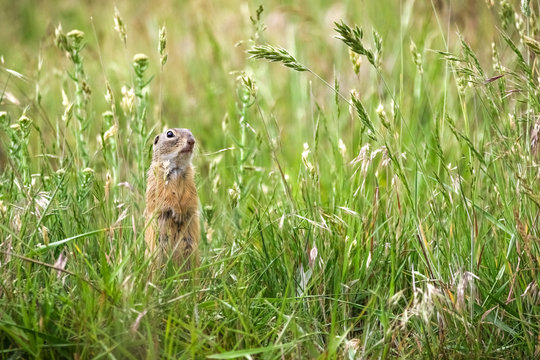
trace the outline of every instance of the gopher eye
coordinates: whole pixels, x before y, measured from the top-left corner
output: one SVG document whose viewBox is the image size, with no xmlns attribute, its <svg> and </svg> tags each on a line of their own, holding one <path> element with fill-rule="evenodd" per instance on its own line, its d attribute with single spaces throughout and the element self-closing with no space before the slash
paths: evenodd
<svg viewBox="0 0 540 360">
<path fill-rule="evenodd" d="M 168 131 L 166 135 L 167 135 L 168 138 L 170 138 L 174 137 L 174 133 L 172 131 Z"/>
</svg>

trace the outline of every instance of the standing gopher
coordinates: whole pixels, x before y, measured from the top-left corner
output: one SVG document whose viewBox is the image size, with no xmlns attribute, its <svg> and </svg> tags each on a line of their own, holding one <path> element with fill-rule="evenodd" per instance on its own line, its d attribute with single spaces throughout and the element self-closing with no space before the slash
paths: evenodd
<svg viewBox="0 0 540 360">
<path fill-rule="evenodd" d="M 188 129 L 173 128 L 166 131 L 155 137 L 154 141 L 152 162 L 147 175 L 146 206 L 145 212 L 146 224 L 145 240 L 147 245 L 147 254 L 156 256 L 157 263 L 160 267 L 168 258 L 172 258 L 175 264 L 186 270 L 198 265 L 198 245 L 200 237 L 200 227 L 198 213 L 198 198 L 191 161 L 196 140 Z"/>
</svg>

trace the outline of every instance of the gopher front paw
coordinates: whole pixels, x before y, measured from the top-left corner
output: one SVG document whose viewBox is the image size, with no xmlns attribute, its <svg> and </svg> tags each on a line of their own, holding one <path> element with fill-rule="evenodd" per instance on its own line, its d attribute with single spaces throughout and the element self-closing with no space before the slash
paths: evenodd
<svg viewBox="0 0 540 360">
<path fill-rule="evenodd" d="M 183 238 L 184 248 L 184 250 L 186 254 L 190 254 L 193 250 L 193 238 L 188 236 Z"/>
</svg>

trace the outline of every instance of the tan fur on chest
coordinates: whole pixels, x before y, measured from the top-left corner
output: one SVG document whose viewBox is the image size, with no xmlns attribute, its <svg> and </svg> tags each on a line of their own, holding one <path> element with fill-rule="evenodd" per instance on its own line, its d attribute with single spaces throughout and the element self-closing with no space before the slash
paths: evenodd
<svg viewBox="0 0 540 360">
<path fill-rule="evenodd" d="M 197 211 L 197 194 L 194 182 L 192 169 L 188 168 L 184 176 L 177 176 L 176 178 L 167 180 L 159 177 L 160 173 L 154 174 L 155 169 L 151 169 L 152 174 L 149 174 L 149 183 L 156 183 L 153 189 L 149 188 L 148 210 L 153 211 L 156 209 L 171 209 L 179 216 L 183 216 Z"/>
</svg>

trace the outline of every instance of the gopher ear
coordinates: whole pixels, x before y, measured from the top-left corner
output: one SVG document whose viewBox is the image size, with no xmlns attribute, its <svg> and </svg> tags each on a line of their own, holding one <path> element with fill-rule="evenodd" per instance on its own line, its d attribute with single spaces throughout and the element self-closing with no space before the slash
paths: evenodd
<svg viewBox="0 0 540 360">
<path fill-rule="evenodd" d="M 159 135 L 157 135 L 154 140 L 153 144 L 156 145 L 157 144 L 159 139 Z"/>
</svg>

